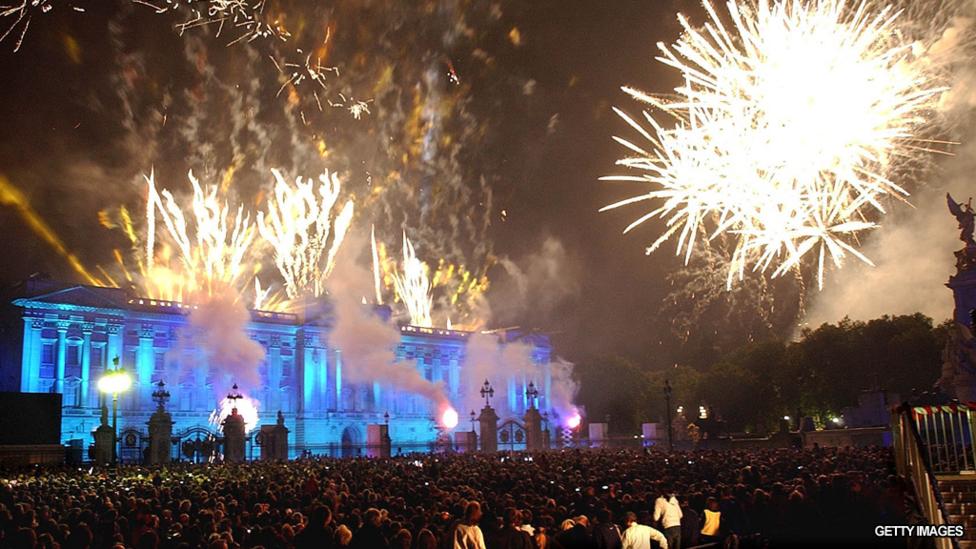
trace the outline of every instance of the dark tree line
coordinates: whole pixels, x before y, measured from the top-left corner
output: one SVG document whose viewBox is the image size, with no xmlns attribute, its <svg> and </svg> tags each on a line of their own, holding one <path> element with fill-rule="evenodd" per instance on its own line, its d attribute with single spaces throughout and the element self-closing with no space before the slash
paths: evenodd
<svg viewBox="0 0 976 549">
<path fill-rule="evenodd" d="M 823 423 L 846 407 L 856 405 L 858 394 L 865 389 L 884 389 L 908 398 L 913 390 L 923 391 L 931 389 L 940 376 L 942 351 L 946 337 L 946 324 L 936 326 L 930 318 L 918 313 L 913 315 L 887 316 L 865 322 L 845 319 L 835 324 L 823 324 L 819 328 L 803 330 L 796 341 L 770 341 L 744 344 L 703 368 L 679 365 L 651 367 L 618 357 L 595 358 L 576 365 L 576 375 L 580 385 L 579 401 L 592 421 L 603 421 L 609 414 L 613 433 L 637 433 L 643 421 L 657 421 L 665 415 L 663 387 L 667 378 L 673 387 L 672 406 L 683 406 L 693 418 L 702 403 L 724 420 L 729 430 L 760 432 L 773 430 L 784 415 L 794 415 L 799 411 Z"/>
</svg>

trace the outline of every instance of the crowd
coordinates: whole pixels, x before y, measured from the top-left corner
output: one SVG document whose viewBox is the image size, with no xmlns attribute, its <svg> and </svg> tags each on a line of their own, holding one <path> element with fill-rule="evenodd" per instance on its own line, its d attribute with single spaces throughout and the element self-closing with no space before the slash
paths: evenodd
<svg viewBox="0 0 976 549">
<path fill-rule="evenodd" d="M 539 549 L 688 547 L 711 542 L 728 546 L 784 546 L 799 541 L 868 540 L 877 524 L 904 524 L 909 506 L 905 483 L 894 475 L 891 450 L 875 449 L 751 450 L 675 453 L 640 450 L 575 450 L 487 455 L 423 455 L 385 459 L 307 459 L 283 463 L 251 463 L 243 465 L 174 465 L 163 468 L 124 467 L 117 469 L 37 469 L 5 473 L 0 480 L 0 547 L 53 549 L 114 548 L 312 548 Z"/>
</svg>

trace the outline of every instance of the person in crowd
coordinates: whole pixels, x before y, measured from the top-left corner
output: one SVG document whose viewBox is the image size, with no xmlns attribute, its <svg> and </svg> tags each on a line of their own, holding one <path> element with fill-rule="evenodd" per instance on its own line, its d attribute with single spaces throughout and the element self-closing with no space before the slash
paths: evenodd
<svg viewBox="0 0 976 549">
<path fill-rule="evenodd" d="M 531 536 L 525 531 L 520 528 L 521 524 L 521 512 L 514 507 L 510 507 L 505 510 L 503 518 L 504 525 L 492 546 L 495 549 L 534 549 L 534 543 Z"/>
<path fill-rule="evenodd" d="M 700 541 L 740 538 L 743 546 L 789 546 L 796 540 L 847 541 L 858 532 L 873 543 L 873 526 L 907 520 L 910 485 L 895 474 L 891 449 L 880 448 L 822 449 L 711 450 L 666 453 L 655 450 L 593 449 L 538 453 L 530 461 L 515 454 L 414 455 L 381 459 L 306 458 L 280 463 L 253 462 L 244 465 L 176 463 L 161 467 L 124 466 L 107 470 L 57 467 L 0 470 L 0 548 L 113 549 L 203 549 L 226 546 L 230 549 L 300 549 L 304 547 L 384 547 L 492 549 L 510 542 L 512 529 L 526 531 L 537 549 L 610 548 L 624 547 L 625 525 L 612 519 L 634 513 L 637 526 L 652 526 L 657 518 L 667 544 L 694 547 L 697 535 L 711 536 Z M 665 488 L 665 505 L 679 493 L 681 540 L 668 539 L 670 506 L 658 513 L 660 488 Z M 644 547 L 636 528 L 630 535 Z"/>
<path fill-rule="evenodd" d="M 655 523 L 659 523 L 666 538 L 670 549 L 680 549 L 681 545 L 681 535 L 682 531 L 681 526 L 682 510 L 673 491 L 667 488 L 662 490 L 655 502 L 653 518 Z"/>
<path fill-rule="evenodd" d="M 483 534 L 478 524 L 482 517 L 482 510 L 479 502 L 475 501 L 471 501 L 466 505 L 464 513 L 464 518 L 461 522 L 457 524 L 454 530 L 454 538 L 453 549 L 487 549 Z"/>
<path fill-rule="evenodd" d="M 705 543 L 721 542 L 722 538 L 722 515 L 718 500 L 714 497 L 709 497 L 706 502 L 706 508 L 704 511 L 704 519 L 700 534 L 700 542 Z"/>
<path fill-rule="evenodd" d="M 652 527 L 645 525 L 639 524 L 637 516 L 634 512 L 628 512 L 625 517 L 625 521 L 626 527 L 622 536 L 622 549 L 651 549 L 651 541 L 655 542 L 660 549 L 668 549 L 667 541 L 663 533 Z"/>
<path fill-rule="evenodd" d="M 622 537 L 619 528 L 612 520 L 612 513 L 609 509 L 603 508 L 596 512 L 597 521 L 593 531 L 593 546 L 597 549 L 621 549 L 622 545 Z"/>
</svg>

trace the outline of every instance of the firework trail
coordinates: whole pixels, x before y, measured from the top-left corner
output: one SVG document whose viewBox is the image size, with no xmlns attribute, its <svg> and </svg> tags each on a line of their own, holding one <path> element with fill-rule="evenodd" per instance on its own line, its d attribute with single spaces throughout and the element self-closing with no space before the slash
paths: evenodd
<svg viewBox="0 0 976 549">
<path fill-rule="evenodd" d="M 157 267 L 155 263 L 156 247 L 156 218 L 157 212 L 178 252 L 181 267 L 178 278 L 182 287 L 180 294 L 185 295 L 201 291 L 208 295 L 225 288 L 241 289 L 245 284 L 244 279 L 252 274 L 246 256 L 253 243 L 256 232 L 248 214 L 240 204 L 234 213 L 218 196 L 218 187 L 214 185 L 203 187 L 191 171 L 188 175 L 193 191 L 189 212 L 185 212 L 183 207 L 167 189 L 157 191 L 153 174 L 146 177 L 147 189 L 147 212 L 146 265 L 149 278 L 159 277 Z M 194 222 L 188 225 L 188 217 Z"/>
<path fill-rule="evenodd" d="M 304 295 L 321 296 L 325 290 L 325 282 L 334 268 L 336 256 L 352 221 L 354 209 L 352 200 L 348 200 L 336 214 L 333 210 L 337 206 L 341 185 L 338 175 L 327 171 L 319 176 L 318 184 L 311 178 L 296 177 L 294 184 L 289 184 L 278 170 L 272 170 L 275 180 L 273 195 L 268 201 L 266 212 L 258 212 L 257 223 L 260 234 L 273 247 L 275 264 L 284 280 L 286 292 L 290 299 L 296 299 Z"/>
<path fill-rule="evenodd" d="M 46 14 L 52 11 L 56 4 L 51 0 L 22 0 L 14 4 L 0 5 L 0 19 L 9 17 L 12 21 L 7 30 L 0 34 L 0 43 L 12 36 L 17 36 L 13 51 L 19 51 L 29 28 L 33 17 L 39 14 Z M 67 3 L 70 8 L 77 12 L 85 12 L 85 8 Z M 19 34 L 15 32 L 18 27 L 20 28 Z"/>
<path fill-rule="evenodd" d="M 431 284 L 428 265 L 417 257 L 413 245 L 404 232 L 403 236 L 402 247 L 403 260 L 401 264 L 400 271 L 393 274 L 393 279 L 398 299 L 406 308 L 412 325 L 423 327 L 432 327 L 433 323 L 431 313 L 433 305 L 433 299 L 431 295 Z"/>
<path fill-rule="evenodd" d="M 888 198 L 904 200 L 908 193 L 895 180 L 899 167 L 918 159 L 928 148 L 920 142 L 942 91 L 931 63 L 919 54 L 919 47 L 901 32 L 898 12 L 863 1 L 849 5 L 841 0 L 787 1 L 774 3 L 762 0 L 754 3 L 727 2 L 728 27 L 710 3 L 704 2 L 710 20 L 699 30 L 679 15 L 685 34 L 672 46 L 661 45 L 661 62 L 681 72 L 684 82 L 672 99 L 657 97 L 626 87 L 624 92 L 676 119 L 675 127 L 667 129 L 645 111 L 641 120 L 614 109 L 648 144 L 614 138 L 632 153 L 617 164 L 643 173 L 602 178 L 648 184 L 653 190 L 604 207 L 601 212 L 647 200 L 663 202 L 628 226 L 626 232 L 653 218 L 665 219 L 666 230 L 647 250 L 649 254 L 674 237 L 687 265 L 698 242 L 724 234 L 735 236 L 726 282 L 727 287 L 748 268 L 780 277 L 814 254 L 820 286 L 827 260 L 839 267 L 848 254 L 870 264 L 870 259 L 857 250 L 859 233 L 877 226 L 872 219 L 884 213 L 883 201 Z"/>
</svg>

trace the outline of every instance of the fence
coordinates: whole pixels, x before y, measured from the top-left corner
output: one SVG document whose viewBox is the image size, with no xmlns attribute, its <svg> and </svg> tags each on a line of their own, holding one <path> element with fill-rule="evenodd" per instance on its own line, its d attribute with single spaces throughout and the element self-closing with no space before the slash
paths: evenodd
<svg viewBox="0 0 976 549">
<path fill-rule="evenodd" d="M 973 434 L 976 429 L 976 405 L 972 404 L 953 403 L 953 404 L 911 407 L 911 414 L 918 431 L 920 438 L 928 453 L 932 468 L 935 474 L 953 474 L 976 472 L 976 448 L 973 444 Z"/>
<path fill-rule="evenodd" d="M 916 494 L 920 510 L 928 523 L 935 526 L 947 524 L 947 514 L 945 504 L 939 491 L 934 469 L 930 458 L 930 446 L 921 437 L 918 421 L 920 408 L 938 408 L 936 407 L 912 407 L 904 405 L 893 412 L 893 427 L 896 464 L 899 475 L 910 481 Z M 952 538 L 932 538 L 937 549 L 958 549 L 958 542 Z M 927 422 L 926 427 L 936 425 L 941 426 L 941 422 Z M 943 413 L 932 411 L 921 416 Z M 934 436 L 938 433 L 930 433 Z"/>
</svg>

